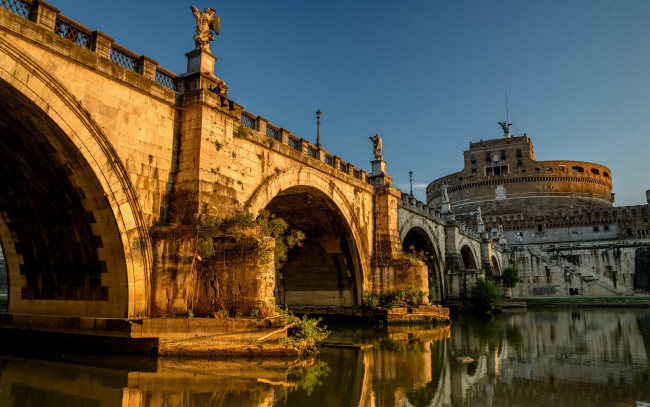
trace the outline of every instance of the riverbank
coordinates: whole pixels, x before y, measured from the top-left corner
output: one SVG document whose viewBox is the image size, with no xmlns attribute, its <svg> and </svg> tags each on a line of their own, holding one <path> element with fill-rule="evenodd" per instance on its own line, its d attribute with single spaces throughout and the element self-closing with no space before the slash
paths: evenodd
<svg viewBox="0 0 650 407">
<path fill-rule="evenodd" d="M 650 308 L 650 296 L 638 297 L 639 296 L 621 297 L 577 297 L 572 297 L 535 298 L 516 298 L 517 302 L 525 301 L 527 308 L 554 308 L 558 307 L 567 308 L 573 308 L 577 307 L 588 308 Z"/>
</svg>

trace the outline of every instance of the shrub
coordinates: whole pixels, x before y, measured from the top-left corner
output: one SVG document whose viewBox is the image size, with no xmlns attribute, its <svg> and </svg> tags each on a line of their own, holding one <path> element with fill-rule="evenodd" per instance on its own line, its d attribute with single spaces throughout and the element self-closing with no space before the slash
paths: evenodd
<svg viewBox="0 0 650 407">
<path fill-rule="evenodd" d="M 471 290 L 471 295 L 476 301 L 479 307 L 483 309 L 490 310 L 501 298 L 497 292 L 492 282 L 480 277 L 476 279 L 475 284 Z"/>
<path fill-rule="evenodd" d="M 240 239 L 253 234 L 260 237 L 272 237 L 275 241 L 274 257 L 276 270 L 280 269 L 286 261 L 288 251 L 297 246 L 301 246 L 305 236 L 303 232 L 296 230 L 288 230 L 289 226 L 283 219 L 278 218 L 266 211 L 261 211 L 257 218 L 248 212 L 237 210 L 227 218 L 221 219 L 206 216 L 199 225 L 199 239 L 197 251 L 203 261 L 215 255 L 213 236 L 220 235 L 225 235 Z"/>
<path fill-rule="evenodd" d="M 305 355 L 316 352 L 316 343 L 324 340 L 329 336 L 330 332 L 325 325 L 319 325 L 323 318 L 309 318 L 306 314 L 301 318 L 297 317 L 289 310 L 285 310 L 276 305 L 276 312 L 282 317 L 286 318 L 288 324 L 295 324 L 288 329 L 286 342 L 292 343 L 298 346 Z"/>
<path fill-rule="evenodd" d="M 363 303 L 367 306 L 371 308 L 378 308 L 380 303 L 380 298 L 378 295 L 368 291 L 363 291 L 362 295 L 363 299 Z"/>
<path fill-rule="evenodd" d="M 519 281 L 519 273 L 518 269 L 510 267 L 506 268 L 503 272 L 503 282 L 506 287 L 514 288 L 517 284 Z"/>
</svg>

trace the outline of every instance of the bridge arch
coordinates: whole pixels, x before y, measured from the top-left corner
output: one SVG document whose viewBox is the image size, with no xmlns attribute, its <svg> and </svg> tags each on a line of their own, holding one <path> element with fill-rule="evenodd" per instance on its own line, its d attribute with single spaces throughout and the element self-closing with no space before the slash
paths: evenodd
<svg viewBox="0 0 650 407">
<path fill-rule="evenodd" d="M 445 284 L 443 259 L 436 234 L 430 222 L 414 215 L 410 217 L 403 225 L 400 225 L 400 239 L 402 246 L 402 250 L 406 253 L 415 253 L 423 258 L 428 268 L 429 292 L 429 298 L 431 302 L 442 301 L 445 299 Z"/>
<path fill-rule="evenodd" d="M 289 305 L 360 305 L 363 288 L 369 274 L 369 265 L 367 235 L 363 231 L 352 206 L 345 193 L 332 179 L 314 169 L 307 167 L 291 167 L 276 174 L 259 186 L 246 203 L 247 209 L 256 214 L 265 209 L 288 222 L 291 227 L 302 231 L 307 235 L 302 247 L 293 249 L 286 264 L 277 276 L 276 301 Z"/>
<path fill-rule="evenodd" d="M 462 245 L 460 252 L 463 263 L 465 269 L 475 269 L 479 268 L 479 264 L 477 261 L 478 258 L 472 250 L 469 245 Z"/>
<path fill-rule="evenodd" d="M 146 316 L 148 307 L 148 284 L 151 267 L 151 245 L 135 191 L 119 156 L 102 130 L 71 92 L 37 63 L 5 39 L 0 38 L 0 170 L 4 188 L 0 193 L 0 241 L 6 256 L 9 282 L 9 311 L 13 312 L 100 317 L 123 317 Z"/>
</svg>

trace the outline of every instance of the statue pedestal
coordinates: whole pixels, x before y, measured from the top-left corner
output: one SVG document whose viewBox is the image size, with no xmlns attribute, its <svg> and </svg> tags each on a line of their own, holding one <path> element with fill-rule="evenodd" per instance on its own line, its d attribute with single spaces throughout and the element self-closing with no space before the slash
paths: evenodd
<svg viewBox="0 0 650 407">
<path fill-rule="evenodd" d="M 382 160 L 381 159 L 379 160 L 375 160 L 371 161 L 371 168 L 372 168 L 371 172 L 371 176 L 376 176 L 380 175 L 385 174 L 386 163 Z"/>
<path fill-rule="evenodd" d="M 187 66 L 187 70 L 186 74 L 199 73 L 206 73 L 214 76 L 214 68 L 217 57 L 213 55 L 208 51 L 200 49 L 196 49 L 184 55 L 188 58 Z"/>
<path fill-rule="evenodd" d="M 390 185 L 393 179 L 385 173 L 386 163 L 381 159 L 371 161 L 371 168 L 372 168 L 370 176 L 371 176 L 371 185 L 375 186 L 379 186 Z"/>
<path fill-rule="evenodd" d="M 224 82 L 214 75 L 215 61 L 218 59 L 208 51 L 201 49 L 196 49 L 185 54 L 187 58 L 187 71 L 179 76 L 180 81 L 179 86 L 179 92 L 184 93 L 195 90 L 200 89 L 211 91 L 217 87 L 228 89 Z"/>
</svg>

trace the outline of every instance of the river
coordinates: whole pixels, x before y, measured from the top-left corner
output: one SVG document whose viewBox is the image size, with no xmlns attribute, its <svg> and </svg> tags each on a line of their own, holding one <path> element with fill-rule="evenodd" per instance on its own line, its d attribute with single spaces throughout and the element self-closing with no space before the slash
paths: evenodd
<svg viewBox="0 0 650 407">
<path fill-rule="evenodd" d="M 39 356 L 0 356 L 0 406 L 128 406 L 151 407 L 174 406 L 495 406 L 643 406 L 650 402 L 650 310 L 626 309 L 577 309 L 573 310 L 534 310 L 489 317 L 462 316 L 449 327 L 383 327 L 360 325 L 335 325 L 329 342 L 373 344 L 368 350 L 323 348 L 316 357 L 302 360 L 274 359 L 221 360 L 156 358 L 128 355 L 93 355 L 38 352 Z M 467 355 L 475 360 L 471 363 L 459 363 L 455 358 Z"/>
</svg>

